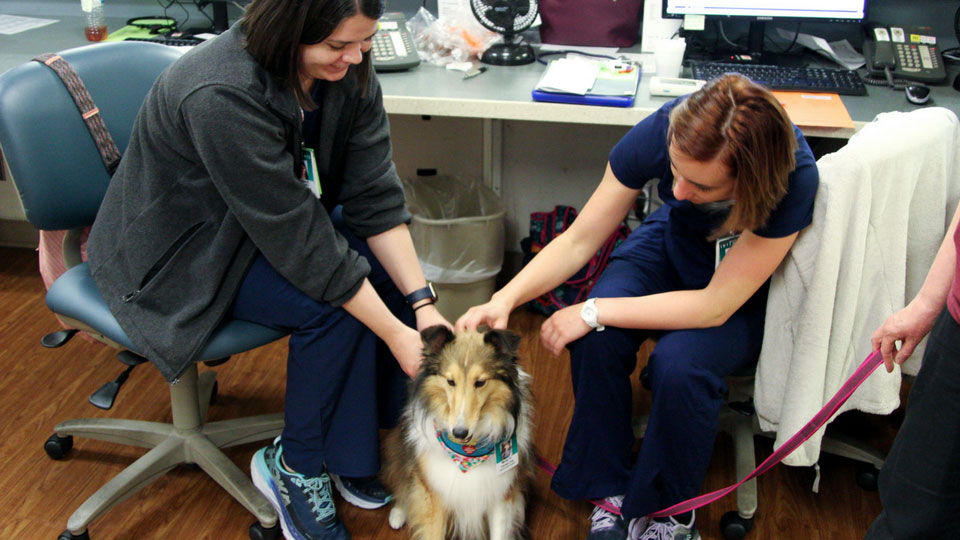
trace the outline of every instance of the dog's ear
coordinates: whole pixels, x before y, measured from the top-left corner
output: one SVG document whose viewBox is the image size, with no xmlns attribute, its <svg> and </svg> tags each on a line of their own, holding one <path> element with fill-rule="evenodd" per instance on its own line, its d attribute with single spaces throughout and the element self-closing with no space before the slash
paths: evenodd
<svg viewBox="0 0 960 540">
<path fill-rule="evenodd" d="M 516 357 L 516 350 L 520 342 L 521 338 L 518 334 L 508 330 L 500 330 L 484 328 L 480 330 L 484 333 L 484 342 L 492 345 L 498 354 L 512 357 Z"/>
<path fill-rule="evenodd" d="M 447 326 L 441 325 L 436 325 L 427 328 L 420 332 L 424 347 L 423 351 L 425 356 L 435 354 L 442 350 L 444 346 L 455 339 L 455 335 Z"/>
</svg>

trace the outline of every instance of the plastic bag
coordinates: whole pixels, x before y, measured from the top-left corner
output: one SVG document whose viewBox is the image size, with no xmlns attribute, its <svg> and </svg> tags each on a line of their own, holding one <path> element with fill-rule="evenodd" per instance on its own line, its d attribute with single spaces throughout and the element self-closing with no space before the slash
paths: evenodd
<svg viewBox="0 0 960 540">
<path fill-rule="evenodd" d="M 440 21 L 427 10 L 422 7 L 407 23 L 407 28 L 411 33 L 420 58 L 427 63 L 441 66 L 455 62 L 471 61 L 479 57 L 489 46 L 503 40 L 501 36 L 482 27 L 469 10 L 459 11 L 450 16 L 446 16 Z"/>
<path fill-rule="evenodd" d="M 504 255 L 504 222 L 505 206 L 495 192 L 478 182 L 464 180 L 450 176 L 423 176 L 403 180 L 408 207 L 413 217 L 410 230 L 421 266 L 427 280 L 438 283 L 455 284 L 474 283 L 497 275 L 502 267 Z"/>
</svg>

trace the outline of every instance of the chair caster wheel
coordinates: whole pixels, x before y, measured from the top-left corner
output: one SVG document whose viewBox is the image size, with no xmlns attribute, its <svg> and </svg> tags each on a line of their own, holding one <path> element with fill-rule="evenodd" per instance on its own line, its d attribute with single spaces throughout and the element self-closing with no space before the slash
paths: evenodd
<svg viewBox="0 0 960 540">
<path fill-rule="evenodd" d="M 72 338 L 74 334 L 76 334 L 78 330 L 74 329 L 63 329 L 46 335 L 41 340 L 41 344 L 47 348 L 56 348 L 63 345 Z"/>
<path fill-rule="evenodd" d="M 72 448 L 73 440 L 72 436 L 63 437 L 53 434 L 47 440 L 44 444 L 44 449 L 49 457 L 55 460 L 63 459 Z M 64 534 L 69 534 L 68 532 Z"/>
<path fill-rule="evenodd" d="M 265 528 L 258 522 L 254 522 L 249 529 L 249 535 L 251 540 L 278 540 L 281 535 L 281 527 L 279 522 L 270 528 Z"/>
<path fill-rule="evenodd" d="M 865 491 L 876 491 L 878 488 L 878 482 L 879 470 L 874 466 L 870 464 L 861 464 L 858 468 L 856 475 L 857 484 Z"/>
<path fill-rule="evenodd" d="M 88 531 L 84 531 L 84 532 L 78 535 L 73 535 L 67 530 L 66 530 L 58 536 L 58 540 L 89 540 L 89 536 Z"/>
<path fill-rule="evenodd" d="M 720 522 L 722 533 L 726 540 L 742 540 L 749 532 L 752 528 L 754 522 L 754 518 L 743 518 L 735 511 L 730 511 L 723 515 Z"/>
</svg>

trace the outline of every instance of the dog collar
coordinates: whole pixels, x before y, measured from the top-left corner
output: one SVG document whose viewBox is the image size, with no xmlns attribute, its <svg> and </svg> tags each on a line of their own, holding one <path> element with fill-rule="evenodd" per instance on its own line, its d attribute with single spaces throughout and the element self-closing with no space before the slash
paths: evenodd
<svg viewBox="0 0 960 540">
<path fill-rule="evenodd" d="M 450 458 L 457 464 L 462 473 L 466 473 L 472 468 L 484 462 L 493 455 L 497 445 L 503 442 L 481 446 L 467 445 L 461 445 L 451 440 L 446 432 L 436 429 L 436 436 L 438 441 L 447 453 Z M 512 434 L 504 441 L 513 438 Z"/>
<path fill-rule="evenodd" d="M 445 431 L 437 431 L 440 442 L 447 450 L 455 453 L 461 456 L 473 458 L 488 456 L 494 451 L 494 445 L 492 444 L 482 446 L 470 445 L 463 445 L 453 441 Z"/>
</svg>

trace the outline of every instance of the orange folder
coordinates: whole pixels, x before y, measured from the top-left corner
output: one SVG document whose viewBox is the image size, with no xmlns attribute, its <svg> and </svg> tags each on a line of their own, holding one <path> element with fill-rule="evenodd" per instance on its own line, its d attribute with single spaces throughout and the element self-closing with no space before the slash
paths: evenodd
<svg viewBox="0 0 960 540">
<path fill-rule="evenodd" d="M 793 122 L 798 126 L 805 127 L 854 128 L 854 124 L 846 108 L 838 94 L 828 93 L 796 92 L 774 91 L 773 93 L 784 108 Z"/>
</svg>

